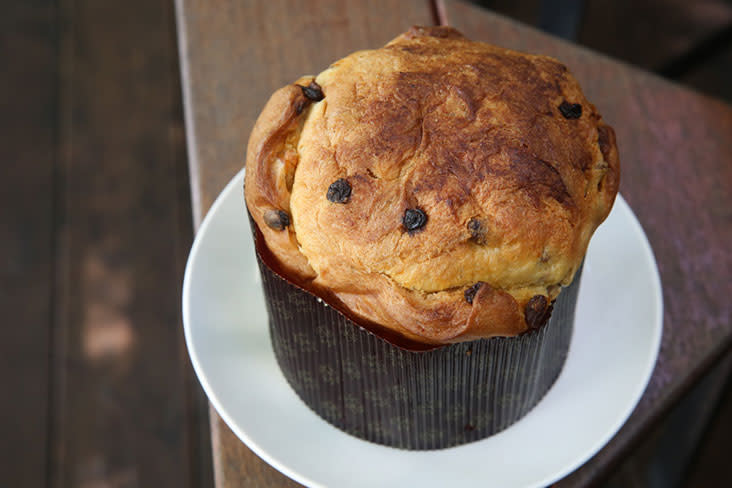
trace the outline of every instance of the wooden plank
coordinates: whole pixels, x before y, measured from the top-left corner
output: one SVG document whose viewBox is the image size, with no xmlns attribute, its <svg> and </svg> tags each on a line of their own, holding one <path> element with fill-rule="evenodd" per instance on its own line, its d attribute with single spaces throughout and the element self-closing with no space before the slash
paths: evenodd
<svg viewBox="0 0 732 488">
<path fill-rule="evenodd" d="M 62 1 L 61 53 L 62 65 L 60 144 L 62 149 L 58 183 L 61 197 L 57 284 L 56 330 L 53 373 L 54 384 L 52 486 L 200 486 L 201 472 L 195 427 L 191 427 L 193 393 L 188 389 L 190 374 L 180 326 L 180 283 L 183 263 L 190 243 L 190 217 L 185 189 L 180 100 L 177 82 L 173 5 L 165 0 L 117 2 Z"/>
<path fill-rule="evenodd" d="M 647 468 L 649 478 L 653 479 L 655 486 L 672 487 L 681 485 L 692 459 L 700 446 L 700 442 L 720 402 L 732 370 L 732 353 L 727 353 L 724 358 L 715 364 L 708 373 L 698 380 L 686 395 L 674 407 L 663 423 L 663 428 Z"/>
<path fill-rule="evenodd" d="M 727 247 L 732 240 L 732 228 L 729 224 L 732 208 L 732 139 L 732 111 L 729 106 L 582 48 L 566 43 L 463 2 L 447 1 L 443 6 L 448 22 L 470 37 L 525 51 L 555 56 L 568 65 L 605 118 L 617 131 L 622 167 L 621 192 L 635 211 L 649 238 L 657 259 L 664 288 L 664 334 L 660 356 L 650 384 L 634 413 L 614 439 L 589 462 L 560 485 L 582 486 L 602 477 L 656 420 L 660 418 L 702 373 L 732 345 L 732 307 L 726 298 L 732 291 L 731 275 L 732 261 Z"/>
<path fill-rule="evenodd" d="M 177 8 L 194 214 L 197 225 L 226 182 L 243 166 L 245 149 L 249 133 L 259 112 L 273 91 L 305 74 L 319 72 L 335 60 L 355 50 L 378 47 L 414 24 L 433 24 L 431 6 L 427 0 L 408 1 L 384 0 L 365 3 L 356 0 L 293 2 L 274 0 L 250 2 L 227 2 L 213 6 L 205 0 L 177 0 Z M 212 410 L 211 424 L 217 486 L 291 486 L 292 482 L 262 462 L 238 440 Z"/>
<path fill-rule="evenodd" d="M 695 474 L 695 478 L 706 478 L 713 479 L 719 475 L 719 482 L 726 478 L 726 470 L 720 469 L 714 464 L 724 457 L 726 450 L 724 444 L 719 444 L 721 439 L 710 439 L 711 443 L 700 442 L 705 431 L 715 432 L 719 421 L 713 417 L 723 397 L 732 371 L 732 350 L 702 377 L 672 409 L 669 414 L 642 439 L 632 452 L 612 473 L 605 484 L 609 487 L 654 487 L 709 486 L 709 484 L 694 482 L 684 485 L 683 480 L 701 450 L 705 453 L 701 456 L 712 458 L 713 462 L 702 466 Z"/>
<path fill-rule="evenodd" d="M 684 0 L 606 0 L 602 1 L 585 1 L 586 6 L 583 24 L 578 41 L 583 45 L 650 70 L 656 70 L 684 54 L 712 34 L 732 22 L 732 4 L 725 0 L 698 0 L 691 2 Z"/>
<path fill-rule="evenodd" d="M 182 367 L 186 383 L 186 418 L 185 422 L 188 448 L 188 466 L 191 482 L 190 486 L 204 488 L 213 486 L 214 482 L 208 400 L 192 368 L 183 337 L 181 308 L 178 307 L 179 316 L 177 320 L 180 326 L 179 343 L 183 357 Z M 172 85 L 172 92 L 175 97 L 173 121 L 170 132 L 170 140 L 176 180 L 176 196 L 177 236 L 175 250 L 176 269 L 177 273 L 175 280 L 177 296 L 182 296 L 182 282 L 189 251 L 193 240 L 193 230 L 192 209 L 190 203 L 190 186 L 187 160 L 180 79 L 179 75 L 180 69 L 175 55 Z M 170 45 L 172 49 L 177 49 L 176 29 L 170 28 Z"/>
<path fill-rule="evenodd" d="M 523 0 L 519 2 L 512 0 L 475 0 L 473 2 L 483 8 L 488 9 L 499 14 L 529 25 L 538 25 L 540 21 L 540 11 L 542 7 L 543 0 Z"/>
<path fill-rule="evenodd" d="M 221 487 L 260 486 L 289 488 L 303 486 L 288 478 L 263 461 L 238 439 L 235 435 L 217 414 L 212 406 L 210 412 L 216 486 Z"/>
<path fill-rule="evenodd" d="M 0 79 L 0 159 L 3 168 L 0 183 L 0 255 L 0 307 L 4 312 L 3 325 L 0 329 L 0 383 L 5 391 L 0 406 L 0 486 L 21 487 L 45 485 L 48 444 L 49 353 L 52 309 L 54 201 L 53 176 L 56 146 L 58 61 L 56 47 L 56 14 L 54 1 L 39 2 L 15 2 L 4 6 L 0 22 L 0 63 L 3 67 Z"/>
<path fill-rule="evenodd" d="M 732 66 L 732 43 L 728 43 L 726 48 L 717 53 L 704 63 L 697 67 L 692 71 L 683 75 L 680 79 L 683 83 L 691 86 L 707 94 L 724 99 L 728 103 L 732 103 L 732 70 L 728 67 Z"/>
<path fill-rule="evenodd" d="M 189 252 L 193 241 L 193 224 L 188 163 L 183 107 L 177 35 L 175 27 L 175 10 L 173 2 L 166 2 L 166 15 L 167 47 L 172 59 L 170 77 L 172 104 L 172 117 L 169 134 L 176 185 L 175 207 L 177 219 L 177 236 L 175 252 L 177 274 L 174 280 L 177 286 L 176 296 L 182 296 L 182 283 Z M 182 332 L 182 309 L 178 306 L 177 311 L 178 315 L 177 322 L 180 326 L 179 343 L 184 358 L 182 366 L 186 381 L 186 417 L 185 421 L 188 451 L 188 468 L 192 487 L 205 488 L 214 486 L 213 463 L 211 445 L 211 433 L 209 425 L 209 403 L 190 362 Z"/>
<path fill-rule="evenodd" d="M 705 435 L 700 447 L 695 454 L 695 460 L 692 464 L 687 474 L 684 486 L 691 487 L 720 488 L 726 487 L 729 483 L 729 459 L 727 455 L 729 443 L 729 434 L 732 430 L 732 377 L 728 377 L 727 387 L 723 392 L 723 397 L 718 409 Z M 728 354 L 727 363 L 732 363 L 732 354 Z"/>
</svg>

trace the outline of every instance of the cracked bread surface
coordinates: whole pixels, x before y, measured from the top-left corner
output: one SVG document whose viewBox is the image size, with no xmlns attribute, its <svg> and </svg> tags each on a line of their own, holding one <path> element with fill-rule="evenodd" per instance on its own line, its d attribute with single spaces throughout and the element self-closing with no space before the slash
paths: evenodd
<svg viewBox="0 0 732 488">
<path fill-rule="evenodd" d="M 304 77 L 272 94 L 249 137 L 244 188 L 247 206 L 269 249 L 285 272 L 316 294 L 336 296 L 354 318 L 373 322 L 421 343 L 440 344 L 494 336 L 512 336 L 542 325 L 562 287 L 570 284 L 584 257 L 591 235 L 610 211 L 619 186 L 619 164 L 613 128 L 605 124 L 566 67 L 552 58 L 525 54 L 469 40 L 450 27 L 416 27 L 379 49 L 356 52 L 338 61 L 315 77 Z"/>
</svg>

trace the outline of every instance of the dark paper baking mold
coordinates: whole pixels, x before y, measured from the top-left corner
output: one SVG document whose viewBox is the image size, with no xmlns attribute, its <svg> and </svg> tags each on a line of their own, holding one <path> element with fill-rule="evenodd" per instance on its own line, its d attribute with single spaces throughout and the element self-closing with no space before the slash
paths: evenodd
<svg viewBox="0 0 732 488">
<path fill-rule="evenodd" d="M 503 430 L 528 413 L 546 393 L 555 381 L 564 365 L 573 329 L 574 315 L 581 269 L 577 273 L 572 284 L 560 293 L 548 322 L 541 328 L 516 337 L 482 339 L 417 351 L 396 345 L 351 320 L 320 298 L 301 288 L 275 272 L 276 264 L 264 245 L 262 236 L 255 223 L 251 222 L 257 248 L 257 256 L 264 288 L 273 349 L 284 376 L 301 399 L 318 415 L 343 431 L 368 441 L 399 448 L 420 450 L 445 448 L 478 440 Z"/>
</svg>

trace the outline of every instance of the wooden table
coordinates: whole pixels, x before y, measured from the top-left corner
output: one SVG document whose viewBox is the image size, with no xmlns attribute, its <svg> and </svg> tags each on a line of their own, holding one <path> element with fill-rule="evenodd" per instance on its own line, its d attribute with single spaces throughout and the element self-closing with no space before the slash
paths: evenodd
<svg viewBox="0 0 732 488">
<path fill-rule="evenodd" d="M 194 217 L 197 226 L 218 193 L 243 164 L 247 138 L 258 113 L 273 91 L 304 74 L 316 74 L 335 60 L 355 50 L 378 47 L 414 24 L 448 23 L 470 37 L 529 52 L 553 55 L 568 65 L 605 118 L 617 130 L 622 168 L 621 192 L 633 208 L 646 231 L 658 261 L 664 289 L 664 334 L 660 356 L 649 386 L 634 413 L 610 443 L 576 472 L 560 482 L 558 486 L 584 486 L 602 479 L 623 456 L 708 368 L 719 360 L 732 344 L 731 271 L 729 246 L 732 241 L 732 109 L 723 103 L 700 95 L 659 78 L 459 1 L 324 1 L 288 2 L 284 0 L 236 1 L 178 0 L 177 7 Z M 217 486 L 298 486 L 254 456 L 233 434 L 212 409 L 211 424 Z"/>
</svg>

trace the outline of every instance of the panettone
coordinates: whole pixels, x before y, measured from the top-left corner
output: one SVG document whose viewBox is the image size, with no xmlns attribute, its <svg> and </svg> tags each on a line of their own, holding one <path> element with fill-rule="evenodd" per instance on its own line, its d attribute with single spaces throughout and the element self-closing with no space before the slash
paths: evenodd
<svg viewBox="0 0 732 488">
<path fill-rule="evenodd" d="M 514 336 L 544 324 L 562 287 L 569 284 L 583 260 L 591 235 L 611 209 L 619 184 L 619 163 L 614 133 L 584 96 L 566 67 L 550 57 L 529 55 L 469 40 L 450 27 L 414 28 L 379 49 L 356 52 L 340 60 L 315 77 L 304 77 L 274 93 L 262 112 L 248 142 L 245 187 L 246 204 L 269 249 L 287 275 L 316 294 L 335 296 L 354 318 L 376 323 L 422 343 L 439 344 L 499 336 Z"/>
</svg>

